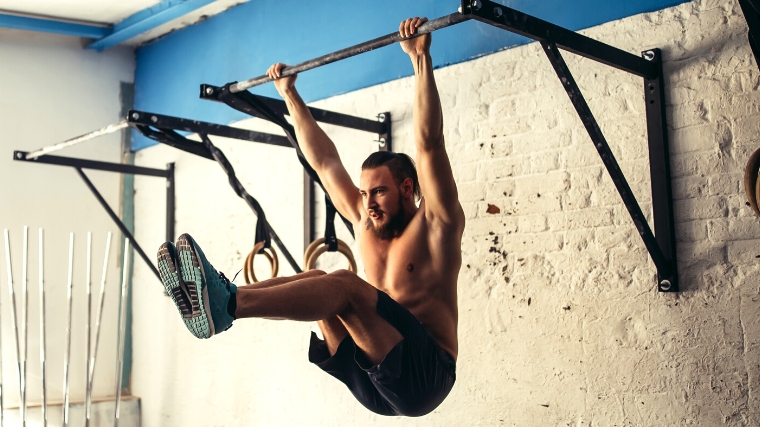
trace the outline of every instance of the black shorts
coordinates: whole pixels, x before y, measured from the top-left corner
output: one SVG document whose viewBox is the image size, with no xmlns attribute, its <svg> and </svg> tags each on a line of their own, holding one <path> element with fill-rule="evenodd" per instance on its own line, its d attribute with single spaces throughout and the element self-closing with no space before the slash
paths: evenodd
<svg viewBox="0 0 760 427">
<path fill-rule="evenodd" d="M 360 403 L 374 413 L 391 416 L 421 416 L 432 412 L 448 395 L 455 381 L 455 363 L 452 357 L 442 349 L 416 317 L 382 291 L 378 291 L 377 312 L 404 336 L 379 365 L 371 365 L 362 351 L 358 349 L 350 335 L 343 340 L 334 355 L 330 356 L 327 344 L 312 333 L 309 354 L 310 361 L 345 384 Z"/>
</svg>

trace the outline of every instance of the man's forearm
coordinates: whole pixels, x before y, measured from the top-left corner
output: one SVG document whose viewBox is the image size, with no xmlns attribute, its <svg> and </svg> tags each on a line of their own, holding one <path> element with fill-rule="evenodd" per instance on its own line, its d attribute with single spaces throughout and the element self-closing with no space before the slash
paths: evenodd
<svg viewBox="0 0 760 427">
<path fill-rule="evenodd" d="M 414 68 L 416 85 L 413 118 L 417 136 L 416 141 L 418 149 L 430 149 L 435 148 L 443 142 L 442 134 L 443 120 L 440 100 L 433 74 L 432 59 L 428 53 L 418 55 L 410 55 Z"/>
<path fill-rule="evenodd" d="M 339 156 L 336 148 L 334 144 L 319 126 L 312 116 L 308 108 L 294 87 L 280 93 L 285 101 L 292 120 L 301 149 L 309 164 L 319 173 L 322 165 L 332 160 L 339 160 Z"/>
</svg>

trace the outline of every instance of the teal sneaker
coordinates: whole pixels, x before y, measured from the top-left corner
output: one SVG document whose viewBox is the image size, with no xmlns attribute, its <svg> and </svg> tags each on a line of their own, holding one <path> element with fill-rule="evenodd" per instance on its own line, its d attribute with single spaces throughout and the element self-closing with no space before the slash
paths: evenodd
<svg viewBox="0 0 760 427">
<path fill-rule="evenodd" d="M 159 269 L 164 286 L 176 305 L 186 326 L 195 337 L 205 339 L 229 329 L 234 319 L 229 313 L 230 298 L 234 298 L 237 288 L 223 274 L 215 270 L 190 235 L 184 234 L 177 239 L 176 247 L 170 243 L 164 243 L 159 250 Z"/>
</svg>

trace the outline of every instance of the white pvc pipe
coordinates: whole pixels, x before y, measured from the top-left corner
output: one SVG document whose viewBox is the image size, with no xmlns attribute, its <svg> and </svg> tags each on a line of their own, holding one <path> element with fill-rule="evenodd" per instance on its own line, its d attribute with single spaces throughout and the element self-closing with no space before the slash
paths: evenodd
<svg viewBox="0 0 760 427">
<path fill-rule="evenodd" d="M 73 274 L 74 242 L 74 232 L 70 233 L 69 256 L 68 272 L 67 291 L 67 300 L 68 304 L 67 317 L 66 334 L 64 356 L 63 381 L 63 414 L 62 427 L 68 427 L 69 417 L 69 370 L 71 343 L 72 304 Z"/>
<path fill-rule="evenodd" d="M 88 232 L 87 237 L 87 259 L 86 282 L 87 310 L 86 335 L 86 353 L 85 362 L 86 366 L 85 399 L 85 427 L 89 426 L 89 409 L 90 400 L 89 379 L 90 375 L 89 356 L 91 352 L 91 326 L 92 308 L 91 285 L 91 272 L 92 250 L 92 236 L 91 232 Z"/>
<path fill-rule="evenodd" d="M 17 312 L 12 273 L 12 268 L 9 233 L 6 228 L 4 231 L 6 258 L 6 263 L 9 291 L 11 300 L 12 314 L 11 312 L 12 322 L 12 326 L 15 332 L 15 338 L 17 362 L 17 375 L 19 383 L 19 398 L 23 393 L 22 389 L 21 368 L 21 355 L 19 339 L 19 330 L 17 322 Z"/>
<path fill-rule="evenodd" d="M 41 227 L 39 230 L 39 279 L 40 301 L 40 353 L 41 371 L 42 387 L 41 391 L 42 397 L 42 427 L 47 427 L 47 401 L 46 378 L 46 356 L 45 351 L 46 347 L 45 320 L 45 308 L 44 285 L 44 232 Z"/>
<path fill-rule="evenodd" d="M 120 300 L 119 311 L 118 348 L 117 353 L 118 360 L 117 367 L 117 378 L 116 393 L 115 410 L 114 427 L 118 427 L 120 415 L 120 405 L 122 382 L 125 333 L 126 321 L 126 310 L 128 286 L 129 256 L 129 239 L 125 239 L 124 254 L 124 260 L 122 265 L 123 271 Z"/>
<path fill-rule="evenodd" d="M 96 316 L 95 337 L 92 352 L 89 356 L 88 371 L 87 394 L 86 399 L 86 421 L 85 425 L 89 424 L 94 375 L 97 355 L 103 310 L 105 293 L 105 288 L 110 250 L 111 245 L 112 233 L 108 232 L 107 238 L 100 288 L 97 312 Z"/>
<path fill-rule="evenodd" d="M 3 414 L 4 410 L 3 388 L 2 377 L 2 356 L 1 352 L 2 348 L 2 336 L 1 332 L 2 330 L 2 326 L 0 323 L 0 427 L 4 427 L 4 418 Z M 0 320 L 2 317 L 0 311 Z"/>
<path fill-rule="evenodd" d="M 23 337 L 23 348 L 20 375 L 21 403 L 20 408 L 21 427 L 26 427 L 26 397 L 27 391 L 26 384 L 28 344 L 28 333 L 27 329 L 28 319 L 28 239 L 28 227 L 24 225 L 22 269 L 22 306 L 21 329 Z"/>
<path fill-rule="evenodd" d="M 63 142 L 36 150 L 27 154 L 25 159 L 29 160 L 34 159 L 40 156 L 72 146 L 82 142 L 90 140 L 103 135 L 109 134 L 128 127 L 127 120 L 118 123 L 109 125 L 101 129 L 73 138 Z"/>
</svg>

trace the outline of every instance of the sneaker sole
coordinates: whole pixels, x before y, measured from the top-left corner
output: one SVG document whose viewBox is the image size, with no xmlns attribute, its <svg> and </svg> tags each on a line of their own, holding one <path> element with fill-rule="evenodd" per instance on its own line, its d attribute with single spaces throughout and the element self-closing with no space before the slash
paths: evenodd
<svg viewBox="0 0 760 427">
<path fill-rule="evenodd" d="M 215 334 L 215 330 L 212 319 L 210 308 L 208 304 L 208 296 L 206 275 L 196 246 L 192 238 L 187 234 L 183 234 L 178 238 L 176 246 L 177 247 L 180 276 L 181 281 L 187 286 L 193 310 L 193 314 L 190 318 L 185 318 L 185 324 L 196 337 L 204 339 L 210 338 Z M 197 291 L 200 286 L 200 292 Z"/>
<path fill-rule="evenodd" d="M 195 326 L 199 322 L 195 319 L 201 315 L 200 305 L 197 296 L 196 286 L 194 282 L 187 283 L 181 276 L 181 268 L 177 256 L 177 251 L 174 245 L 167 241 L 159 247 L 158 254 L 158 264 L 160 277 L 167 293 L 172 299 L 179 311 L 186 326 L 195 337 L 204 338 L 203 331 Z"/>
</svg>

